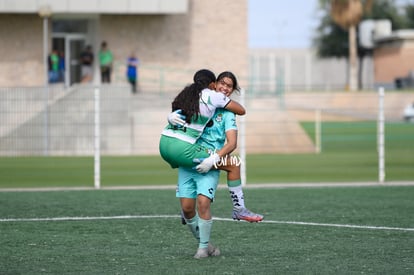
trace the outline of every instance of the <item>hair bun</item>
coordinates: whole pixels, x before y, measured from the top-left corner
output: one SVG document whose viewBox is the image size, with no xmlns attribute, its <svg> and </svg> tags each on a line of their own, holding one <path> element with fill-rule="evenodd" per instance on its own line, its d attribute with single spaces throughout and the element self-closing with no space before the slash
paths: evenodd
<svg viewBox="0 0 414 275">
<path fill-rule="evenodd" d="M 215 82 L 216 80 L 215 74 L 211 71 L 207 69 L 202 69 L 198 71 L 197 71 L 194 76 L 193 79 L 195 83 L 197 83 L 207 85 L 211 83 L 211 82 Z"/>
</svg>

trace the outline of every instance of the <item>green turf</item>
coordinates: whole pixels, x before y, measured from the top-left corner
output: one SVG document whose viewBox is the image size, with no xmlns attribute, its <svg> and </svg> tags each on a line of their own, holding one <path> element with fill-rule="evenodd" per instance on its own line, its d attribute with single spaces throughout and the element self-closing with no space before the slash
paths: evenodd
<svg viewBox="0 0 414 275">
<path fill-rule="evenodd" d="M 276 154 L 248 155 L 246 164 L 247 168 L 247 184 L 261 183 L 320 182 L 337 182 L 378 181 L 378 155 L 376 147 L 376 122 L 324 122 L 322 126 L 322 152 L 318 154 Z M 0 162 L 0 188 L 11 187 L 51 187 L 74 186 L 93 186 L 94 179 L 93 157 L 1 157 Z M 174 185 L 176 181 L 176 170 L 171 169 L 159 156 L 128 156 L 124 157 L 105 156 L 101 158 L 101 186 L 138 185 Z M 385 127 L 386 132 L 385 145 L 385 155 L 386 181 L 412 181 L 414 177 L 414 123 L 387 123 Z M 314 123 L 302 123 L 303 127 L 312 139 L 314 138 Z"/>
<path fill-rule="evenodd" d="M 0 274 L 213 274 L 414 274 L 414 203 L 414 187 L 379 187 L 260 189 L 245 189 L 247 207 L 265 215 L 265 221 L 257 224 L 216 219 L 213 226 L 212 241 L 221 248 L 222 255 L 198 261 L 192 258 L 196 250 L 196 243 L 187 227 L 180 224 L 178 203 L 173 190 L 68 191 L 62 192 L 0 192 Z M 226 189 L 219 189 L 213 207 L 214 217 L 231 218 L 231 202 Z M 60 217 L 104 217 L 108 219 L 90 220 L 38 221 L 4 221 L 11 218 L 56 218 Z M 114 219 L 110 217 L 126 215 L 146 215 L 146 218 Z M 310 223 L 314 224 L 290 224 L 283 221 Z M 362 228 L 349 228 L 341 225 L 354 225 Z M 381 227 L 396 228 L 401 230 L 381 229 Z M 157 218 L 150 215 L 169 215 Z"/>
</svg>

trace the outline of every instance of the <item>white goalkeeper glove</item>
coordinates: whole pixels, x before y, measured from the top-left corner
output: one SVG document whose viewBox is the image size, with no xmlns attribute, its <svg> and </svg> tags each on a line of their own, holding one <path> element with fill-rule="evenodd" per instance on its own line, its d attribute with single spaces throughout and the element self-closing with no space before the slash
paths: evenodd
<svg viewBox="0 0 414 275">
<path fill-rule="evenodd" d="M 185 126 L 186 122 L 186 120 L 185 122 L 186 116 L 180 113 L 183 111 L 180 109 L 179 109 L 173 112 L 168 115 L 168 121 L 171 125 L 179 127 L 181 127 Z"/>
<path fill-rule="evenodd" d="M 220 156 L 216 153 L 212 153 L 208 158 L 202 159 L 194 159 L 193 162 L 197 163 L 201 163 L 194 168 L 200 173 L 207 173 L 213 166 L 217 168 L 217 164 L 220 160 Z"/>
</svg>

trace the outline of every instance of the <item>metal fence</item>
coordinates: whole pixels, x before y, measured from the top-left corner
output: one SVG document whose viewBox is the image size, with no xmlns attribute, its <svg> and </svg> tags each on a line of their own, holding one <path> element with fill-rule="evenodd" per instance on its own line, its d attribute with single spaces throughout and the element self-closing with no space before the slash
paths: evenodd
<svg viewBox="0 0 414 275">
<path fill-rule="evenodd" d="M 170 108 L 170 103 L 175 93 L 157 93 L 145 91 L 133 95 L 127 86 L 104 85 L 99 87 L 80 85 L 65 89 L 59 86 L 46 88 L 0 88 L 0 156 L 33 156 L 48 155 L 57 156 L 61 155 L 78 156 L 94 154 L 95 132 L 95 88 L 99 89 L 99 106 L 101 155 L 145 155 L 158 154 L 158 139 L 161 129 L 166 125 L 166 116 Z M 246 153 L 309 153 L 317 151 L 314 139 L 307 134 L 299 122 L 308 121 L 376 121 L 378 116 L 378 94 L 374 92 L 357 93 L 337 92 L 290 92 L 281 94 L 246 94 L 244 99 L 248 114 L 245 118 L 245 132 L 239 132 L 246 138 Z M 414 100 L 413 93 L 388 92 L 385 97 L 384 110 L 386 121 L 402 121 L 404 107 Z M 235 95 L 234 100 L 241 100 Z"/>
<path fill-rule="evenodd" d="M 95 119 L 95 86 L 74 86 L 68 89 L 58 86 L 47 88 L 26 88 L 0 89 L 1 101 L 0 155 L 6 156 L 23 155 L 27 156 L 50 155 L 93 155 L 94 151 Z M 100 113 L 101 152 L 108 155 L 151 154 L 154 150 L 148 146 L 149 140 L 153 140 L 155 135 L 159 135 L 160 129 L 159 123 L 155 126 L 151 126 L 151 120 L 156 120 L 160 115 L 165 123 L 166 108 L 157 108 L 167 99 L 156 94 L 133 96 L 127 86 L 99 86 L 100 97 L 99 101 Z"/>
<path fill-rule="evenodd" d="M 128 85 L 104 85 L 100 86 L 76 85 L 68 89 L 56 84 L 56 86 L 28 88 L 0 88 L 0 157 L 35 156 L 113 156 L 158 155 L 158 145 L 160 132 L 167 122 L 166 117 L 170 109 L 171 102 L 178 91 L 162 91 L 142 89 L 138 94 L 132 94 Z M 375 145 L 378 141 L 377 135 L 365 135 L 361 130 L 353 127 L 366 127 L 360 125 L 345 129 L 337 129 L 335 135 L 320 125 L 331 122 L 373 122 L 374 128 L 379 116 L 379 99 L 377 91 L 359 93 L 341 92 L 300 92 L 277 90 L 273 92 L 261 92 L 258 86 L 252 94 L 247 90 L 242 97 L 235 96 L 234 100 L 243 101 L 248 113 L 244 118 L 239 118 L 239 150 L 244 154 L 315 154 L 327 149 L 334 144 L 342 144 L 346 151 L 358 151 L 363 146 L 372 146 L 372 151 L 379 150 Z M 386 92 L 382 108 L 384 122 L 403 123 L 403 108 L 414 101 L 414 92 Z M 414 148 L 414 137 L 407 137 L 407 133 L 400 133 L 399 139 L 411 139 Z M 358 146 L 354 145 L 355 140 L 367 140 Z"/>
</svg>

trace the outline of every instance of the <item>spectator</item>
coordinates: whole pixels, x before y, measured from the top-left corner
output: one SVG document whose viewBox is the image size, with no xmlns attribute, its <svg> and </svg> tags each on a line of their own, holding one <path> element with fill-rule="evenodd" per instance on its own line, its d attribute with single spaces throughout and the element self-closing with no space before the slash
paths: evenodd
<svg viewBox="0 0 414 275">
<path fill-rule="evenodd" d="M 53 49 L 52 53 L 50 54 L 48 58 L 49 70 L 49 83 L 54 83 L 58 82 L 59 78 L 59 57 L 57 49 Z"/>
<path fill-rule="evenodd" d="M 101 79 L 102 83 L 110 83 L 111 81 L 111 73 L 112 69 L 113 57 L 112 53 L 108 48 L 107 42 L 103 41 L 101 45 L 101 48 L 99 53 L 99 57 L 101 74 Z"/>
<path fill-rule="evenodd" d="M 85 49 L 81 54 L 80 56 L 81 62 L 81 81 L 82 83 L 86 83 L 91 82 L 93 74 L 93 67 L 92 67 L 94 59 L 94 55 L 92 51 L 92 47 L 88 44 Z"/>
<path fill-rule="evenodd" d="M 137 93 L 138 72 L 137 70 L 139 63 L 139 61 L 135 54 L 136 53 L 131 53 L 130 57 L 128 57 L 127 62 L 127 77 L 128 81 L 131 85 L 131 90 L 133 94 Z"/>
<path fill-rule="evenodd" d="M 59 53 L 59 82 L 64 82 L 65 80 L 65 60 L 64 53 L 65 52 L 61 51 Z"/>
</svg>

